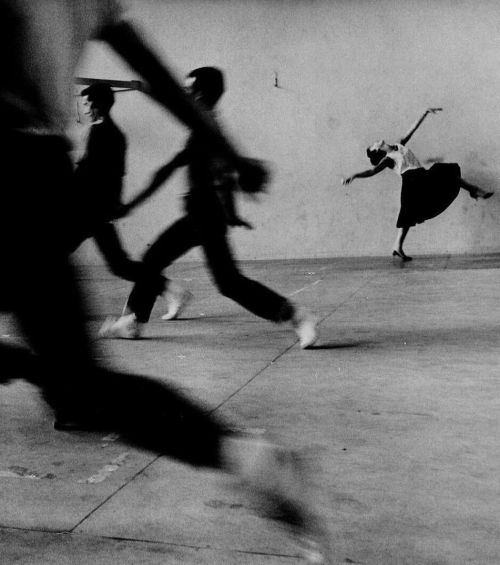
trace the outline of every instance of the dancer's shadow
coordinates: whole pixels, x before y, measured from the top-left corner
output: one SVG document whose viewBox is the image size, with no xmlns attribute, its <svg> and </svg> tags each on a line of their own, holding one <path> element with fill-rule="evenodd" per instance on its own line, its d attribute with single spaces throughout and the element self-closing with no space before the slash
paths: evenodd
<svg viewBox="0 0 500 565">
<path fill-rule="evenodd" d="M 375 342 L 365 341 L 353 341 L 351 342 L 332 342 L 322 343 L 309 347 L 308 350 L 320 350 L 343 349 L 348 349 L 360 347 L 368 347 L 372 346 Z"/>
</svg>

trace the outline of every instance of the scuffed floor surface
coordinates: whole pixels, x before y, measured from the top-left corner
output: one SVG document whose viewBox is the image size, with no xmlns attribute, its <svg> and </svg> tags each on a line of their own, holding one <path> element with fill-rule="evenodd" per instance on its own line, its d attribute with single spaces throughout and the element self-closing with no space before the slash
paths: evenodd
<svg viewBox="0 0 500 565">
<path fill-rule="evenodd" d="M 420 257 L 405 265 L 389 258 L 344 259 L 242 263 L 244 272 L 318 312 L 321 334 L 315 349 L 300 351 L 293 330 L 258 319 L 218 294 L 201 264 L 184 262 L 171 270 L 172 278 L 196 296 L 178 321 L 161 322 L 162 302 L 158 303 L 144 340 L 102 342 L 103 354 L 117 366 L 170 381 L 243 429 L 272 436 L 302 449 L 309 460 L 318 506 L 329 528 L 335 563 L 371 565 L 499 565 L 500 557 L 500 255 Z M 301 563 L 295 545 L 274 525 L 262 520 L 224 477 L 196 470 L 121 444 L 119 436 L 53 431 L 51 416 L 30 386 L 20 381 L 3 388 L 0 398 L 0 564 L 45 565 L 227 564 L 286 565 Z M 81 271 L 90 292 L 89 328 L 94 336 L 106 315 L 119 313 L 131 286 L 101 270 Z M 19 340 L 15 327 L 6 316 L 0 322 L 2 340 Z"/>
</svg>

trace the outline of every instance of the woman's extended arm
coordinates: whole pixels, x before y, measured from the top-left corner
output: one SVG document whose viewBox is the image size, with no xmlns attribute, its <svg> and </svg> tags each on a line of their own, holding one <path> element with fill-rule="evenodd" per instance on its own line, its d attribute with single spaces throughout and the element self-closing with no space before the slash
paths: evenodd
<svg viewBox="0 0 500 565">
<path fill-rule="evenodd" d="M 435 114 L 443 109 L 441 108 L 428 108 L 416 122 L 412 126 L 405 136 L 401 138 L 400 142 L 403 146 L 408 142 L 415 132 L 420 126 L 429 113 Z"/>
<path fill-rule="evenodd" d="M 342 179 L 342 184 L 347 185 L 351 184 L 354 179 L 358 178 L 368 178 L 374 176 L 382 171 L 387 168 L 391 168 L 393 164 L 392 158 L 385 157 L 382 161 L 375 166 L 371 168 L 354 174 L 346 178 Z"/>
</svg>

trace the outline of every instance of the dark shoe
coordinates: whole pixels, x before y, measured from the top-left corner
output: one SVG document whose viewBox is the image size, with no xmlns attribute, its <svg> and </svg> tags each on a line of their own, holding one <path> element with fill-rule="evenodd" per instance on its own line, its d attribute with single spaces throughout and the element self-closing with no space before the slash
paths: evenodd
<svg viewBox="0 0 500 565">
<path fill-rule="evenodd" d="M 401 258 L 404 262 L 411 261 L 412 259 L 412 257 L 408 256 L 402 252 L 396 251 L 398 250 L 393 250 L 393 251 L 392 255 Z"/>
<path fill-rule="evenodd" d="M 470 194 L 471 198 L 475 200 L 478 200 L 479 198 L 483 199 L 487 199 L 493 196 L 494 195 L 494 191 L 486 191 L 478 189 L 477 190 L 471 191 Z"/>
</svg>

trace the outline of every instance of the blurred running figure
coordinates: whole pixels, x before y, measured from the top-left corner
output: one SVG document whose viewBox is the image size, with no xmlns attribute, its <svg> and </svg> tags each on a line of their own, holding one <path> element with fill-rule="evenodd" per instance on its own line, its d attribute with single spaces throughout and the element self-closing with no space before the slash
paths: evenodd
<svg viewBox="0 0 500 565">
<path fill-rule="evenodd" d="M 235 168 L 206 137 L 195 132 L 190 137 L 183 152 L 157 172 L 152 183 L 127 206 L 131 209 L 155 191 L 160 185 L 158 180 L 168 177 L 175 167 L 188 166 L 189 190 L 185 198 L 185 215 L 164 231 L 148 249 L 144 255 L 143 262 L 150 276 L 140 280 L 136 283 L 128 299 L 124 313 L 118 320 L 108 320 L 101 329 L 100 336 L 133 339 L 140 337 L 142 327 L 149 319 L 158 293 L 155 287 L 155 278 L 175 260 L 197 245 L 202 247 L 207 265 L 220 292 L 256 315 L 277 323 L 290 323 L 297 333 L 302 348 L 310 347 L 317 340 L 316 317 L 260 283 L 247 278 L 240 272 L 232 254 L 227 237 L 228 227 L 241 226 L 251 228 L 250 224 L 239 217 L 236 211 L 234 198 L 236 190 L 253 191 L 253 186 L 248 186 L 245 170 L 239 173 Z M 221 71 L 213 67 L 203 67 L 191 71 L 187 76 L 188 87 L 194 100 L 205 107 L 215 120 L 215 107 L 224 91 L 224 79 Z M 174 295 L 175 306 L 163 319 L 170 319 L 176 315 L 190 297 L 185 291 L 175 289 L 170 293 Z"/>
<path fill-rule="evenodd" d="M 119 4 L 112 0 L 1 0 L 0 5 L 0 135 L 3 161 L 0 197 L 0 241 L 2 245 L 2 276 L 0 282 L 0 305 L 14 314 L 30 348 L 16 347 L 0 342 L 0 383 L 6 383 L 15 378 L 24 378 L 38 387 L 55 413 L 57 430 L 81 429 L 117 431 L 125 442 L 195 465 L 232 473 L 243 480 L 252 496 L 266 502 L 259 509 L 289 527 L 305 553 L 311 541 L 314 551 L 307 556 L 317 561 L 319 529 L 305 492 L 299 460 L 293 452 L 269 441 L 241 436 L 202 406 L 180 395 L 172 386 L 144 377 L 119 372 L 101 365 L 86 331 L 83 298 L 68 258 L 67 246 L 72 225 L 80 211 L 71 189 L 73 174 L 68 142 L 64 132 L 70 114 L 75 66 L 88 38 L 105 40 L 147 82 L 150 95 L 192 130 L 207 137 L 238 167 L 241 157 L 211 118 L 196 106 L 131 23 L 126 21 Z M 36 276 L 36 293 L 32 286 Z"/>
<path fill-rule="evenodd" d="M 71 253 L 86 239 L 92 238 L 105 259 L 111 271 L 118 277 L 134 282 L 138 280 L 143 270 L 141 263 L 130 258 L 123 247 L 114 221 L 120 213 L 122 207 L 121 198 L 126 165 L 126 138 L 111 117 L 110 112 L 116 100 L 112 89 L 108 84 L 96 83 L 84 89 L 80 94 L 84 111 L 91 121 L 83 157 L 78 161 L 75 172 L 74 183 L 75 196 L 78 200 L 80 210 L 78 217 L 73 224 L 73 232 L 67 244 Z M 159 293 L 164 289 L 164 277 L 158 277 L 156 283 Z"/>
<path fill-rule="evenodd" d="M 426 117 L 430 114 L 436 114 L 442 108 L 428 108 L 413 125 L 405 136 L 397 144 L 389 144 L 382 140 L 376 142 L 367 149 L 367 155 L 373 167 L 343 179 L 343 185 L 349 185 L 354 179 L 372 177 L 387 168 L 394 170 L 402 178 L 401 199 L 401 206 L 397 222 L 398 231 L 393 250 L 393 256 L 398 257 L 403 261 L 409 261 L 413 258 L 405 254 L 403 250 L 403 244 L 411 227 L 437 216 L 446 210 L 456 198 L 461 188 L 467 191 L 473 199 L 487 199 L 493 195 L 493 191 L 487 191 L 469 183 L 462 178 L 459 165 L 455 163 L 434 163 L 429 169 L 425 169 L 414 154 L 406 145 Z"/>
</svg>

